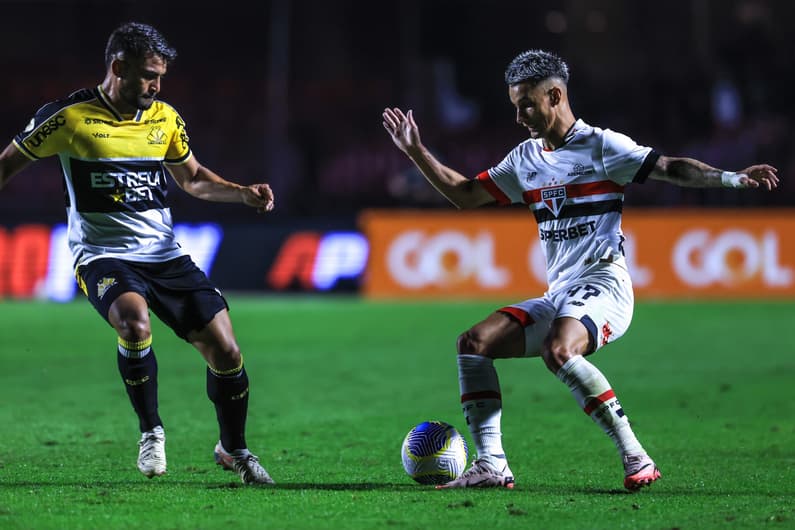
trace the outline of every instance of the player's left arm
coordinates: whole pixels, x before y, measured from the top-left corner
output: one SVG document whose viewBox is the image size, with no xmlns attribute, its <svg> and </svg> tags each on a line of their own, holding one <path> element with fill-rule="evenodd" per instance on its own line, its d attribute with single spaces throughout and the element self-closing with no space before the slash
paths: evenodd
<svg viewBox="0 0 795 530">
<path fill-rule="evenodd" d="M 167 168 L 179 186 L 188 193 L 200 199 L 218 202 L 239 202 L 257 209 L 261 212 L 271 211 L 274 207 L 274 195 L 269 185 L 264 183 L 244 186 L 228 181 L 199 163 L 194 156 L 190 156 L 187 161 L 180 164 L 166 164 Z"/>
<path fill-rule="evenodd" d="M 689 158 L 660 156 L 649 175 L 649 178 L 669 182 L 680 186 L 705 188 L 712 187 L 753 188 L 764 187 L 769 191 L 777 187 L 779 181 L 776 168 L 767 164 L 753 165 L 736 172 L 720 170 L 695 159 Z"/>
</svg>

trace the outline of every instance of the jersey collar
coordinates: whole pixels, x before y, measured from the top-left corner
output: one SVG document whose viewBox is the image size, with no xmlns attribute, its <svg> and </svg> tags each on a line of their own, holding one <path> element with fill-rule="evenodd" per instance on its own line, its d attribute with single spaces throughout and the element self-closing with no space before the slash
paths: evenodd
<svg viewBox="0 0 795 530">
<path fill-rule="evenodd" d="M 575 136 L 578 133 L 585 127 L 585 123 L 581 119 L 577 119 L 571 126 L 564 136 L 562 145 L 561 146 L 565 145 L 571 141 Z"/>
<path fill-rule="evenodd" d="M 101 85 L 97 85 L 97 92 L 99 96 L 99 100 L 114 117 L 118 121 L 125 121 L 121 114 L 115 107 L 112 103 L 110 99 L 107 95 L 102 89 Z M 138 109 L 133 117 L 133 121 L 139 122 L 143 116 L 145 110 Z"/>
<path fill-rule="evenodd" d="M 542 149 L 546 152 L 552 152 L 562 148 L 566 146 L 586 125 L 581 119 L 577 119 L 569 128 L 564 135 L 562 143 L 554 149 L 547 148 L 545 144 L 541 144 L 543 145 Z"/>
</svg>

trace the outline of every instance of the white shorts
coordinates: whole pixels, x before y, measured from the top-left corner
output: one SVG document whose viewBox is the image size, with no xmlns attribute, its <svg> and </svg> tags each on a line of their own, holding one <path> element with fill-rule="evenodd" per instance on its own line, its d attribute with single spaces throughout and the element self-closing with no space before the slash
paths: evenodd
<svg viewBox="0 0 795 530">
<path fill-rule="evenodd" d="M 590 346 L 587 353 L 591 353 L 622 336 L 628 328 L 633 315 L 634 297 L 631 280 L 626 269 L 618 265 L 610 264 L 582 276 L 553 293 L 547 293 L 542 297 L 528 300 L 502 308 L 498 311 L 512 315 L 525 328 L 525 356 L 532 357 L 540 355 L 543 342 L 553 321 L 562 317 L 570 317 L 575 318 L 584 324 L 590 335 Z"/>
</svg>

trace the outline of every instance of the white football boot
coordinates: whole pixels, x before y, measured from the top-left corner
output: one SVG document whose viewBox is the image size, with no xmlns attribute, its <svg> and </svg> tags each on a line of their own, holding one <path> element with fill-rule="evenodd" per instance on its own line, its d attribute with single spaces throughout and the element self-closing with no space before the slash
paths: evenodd
<svg viewBox="0 0 795 530">
<path fill-rule="evenodd" d="M 139 452 L 137 464 L 139 471 L 149 478 L 156 476 L 160 476 L 166 473 L 165 434 L 162 426 L 157 426 L 150 431 L 143 432 L 139 444 Z"/>
<path fill-rule="evenodd" d="M 460 477 L 445 484 L 436 486 L 436 489 L 459 488 L 473 488 L 502 487 L 513 489 L 515 481 L 513 475 L 506 462 L 503 468 L 500 471 L 484 460 L 475 459 L 470 468 L 463 473 Z"/>
<path fill-rule="evenodd" d="M 214 455 L 216 463 L 226 470 L 232 470 L 238 473 L 241 479 L 244 484 L 273 484 L 275 483 L 268 473 L 259 463 L 259 458 L 246 449 L 235 450 L 230 454 L 224 449 L 219 441 L 216 445 L 214 451 Z"/>
</svg>

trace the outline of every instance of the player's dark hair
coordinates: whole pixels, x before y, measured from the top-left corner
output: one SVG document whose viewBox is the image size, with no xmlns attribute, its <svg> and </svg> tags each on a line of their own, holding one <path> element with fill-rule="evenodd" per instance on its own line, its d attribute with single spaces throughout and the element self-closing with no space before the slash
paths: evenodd
<svg viewBox="0 0 795 530">
<path fill-rule="evenodd" d="M 567 64 L 559 57 L 549 52 L 541 50 L 528 50 L 515 57 L 507 67 L 505 73 L 505 81 L 509 86 L 523 82 L 529 82 L 534 85 L 551 78 L 557 78 L 567 85 L 569 78 L 569 69 Z"/>
<path fill-rule="evenodd" d="M 106 66 L 109 66 L 113 59 L 121 52 L 126 59 L 143 59 L 150 54 L 156 54 L 167 63 L 173 62 L 177 56 L 176 50 L 168 43 L 160 32 L 150 25 L 134 22 L 129 22 L 118 27 L 112 32 L 108 40 L 105 52 L 105 58 Z"/>
</svg>

